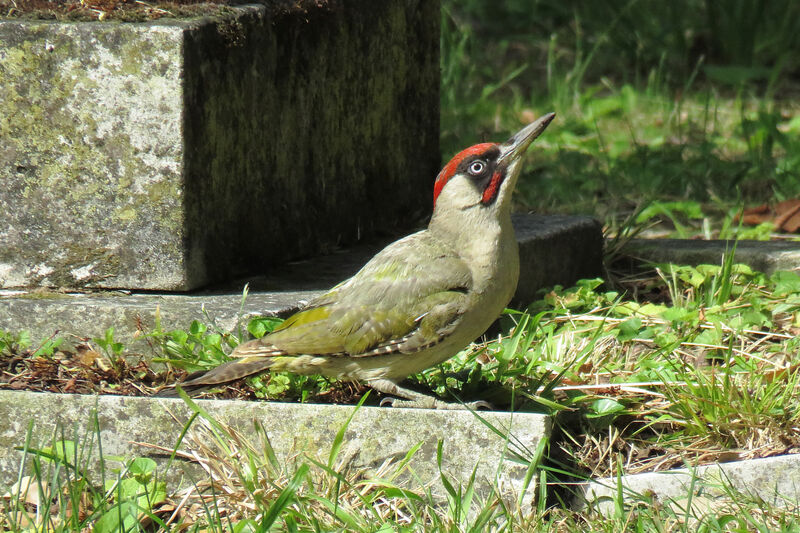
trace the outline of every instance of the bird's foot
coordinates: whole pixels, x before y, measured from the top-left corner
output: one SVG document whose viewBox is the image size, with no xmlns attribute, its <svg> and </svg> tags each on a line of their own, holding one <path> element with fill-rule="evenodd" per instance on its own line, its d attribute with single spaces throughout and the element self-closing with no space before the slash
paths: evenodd
<svg viewBox="0 0 800 533">
<path fill-rule="evenodd" d="M 407 400 L 391 397 L 385 397 L 380 401 L 380 406 L 384 407 L 405 408 L 439 409 L 456 410 L 493 410 L 493 406 L 489 403 L 481 400 L 477 401 L 462 403 L 448 402 L 442 401 L 432 397 L 419 398 L 412 400 Z"/>
<path fill-rule="evenodd" d="M 380 379 L 367 382 L 372 388 L 378 391 L 391 396 L 399 396 L 404 399 L 392 397 L 388 397 L 381 400 L 380 405 L 401 408 L 446 409 L 453 410 L 457 409 L 476 410 L 491 410 L 494 408 L 487 402 L 483 401 L 479 401 L 464 403 L 452 403 L 439 400 L 431 396 L 401 387 L 393 381 L 385 379 Z"/>
</svg>

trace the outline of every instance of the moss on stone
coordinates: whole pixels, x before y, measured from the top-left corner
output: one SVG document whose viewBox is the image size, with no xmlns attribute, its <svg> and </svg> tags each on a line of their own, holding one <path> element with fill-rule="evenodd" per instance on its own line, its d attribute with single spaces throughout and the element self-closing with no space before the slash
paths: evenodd
<svg viewBox="0 0 800 533">
<path fill-rule="evenodd" d="M 274 1 L 267 7 L 222 7 L 213 20 L 147 24 L 62 24 L 0 21 L 0 135 L 1 212 L 8 213 L 8 241 L 0 242 L 0 262 L 4 267 L 0 285 L 31 283 L 157 289 L 186 289 L 214 280 L 263 271 L 267 266 L 331 249 L 381 231 L 396 235 L 419 222 L 430 208 L 428 189 L 438 169 L 438 39 L 438 5 L 435 0 L 374 2 L 366 0 L 345 0 L 328 4 Z"/>
<path fill-rule="evenodd" d="M 68 299 L 72 297 L 65 293 L 42 288 L 16 295 L 13 297 L 28 300 L 37 300 L 48 301 Z"/>
<path fill-rule="evenodd" d="M 137 106 L 147 101 L 153 76 L 163 76 L 162 64 L 180 63 L 175 44 L 180 38 L 163 32 L 133 33 L 120 26 L 103 26 L 94 31 L 79 25 L 68 25 L 56 31 L 53 25 L 30 23 L 24 26 L 0 26 L 6 46 L 0 54 L 0 116 L 8 117 L 1 124 L 5 150 L 0 150 L 0 177 L 31 205 L 47 207 L 37 212 L 35 222 L 21 209 L 8 209 L 11 225 L 26 233 L 25 242 L 7 243 L 0 255 L 28 256 L 27 264 L 45 264 L 48 275 L 32 277 L 32 281 L 68 286 L 92 284 L 135 269 L 143 249 L 163 241 L 164 264 L 169 266 L 168 252 L 180 262 L 180 246 L 165 244 L 181 233 L 182 215 L 179 206 L 181 180 L 178 173 L 183 149 L 178 134 L 180 126 L 164 129 L 162 139 L 150 132 L 161 128 L 164 120 L 178 121 L 181 113 L 179 95 L 172 110 L 174 118 L 153 109 L 140 111 Z M 167 68 L 167 82 L 179 88 L 180 68 L 176 65 Z M 104 114 L 103 109 L 116 105 L 122 114 Z M 14 197 L 0 197 L 0 205 L 9 206 Z M 163 276 L 153 271 L 142 273 L 156 280 Z M 93 273 L 82 277 L 72 275 L 82 269 Z M 162 104 L 162 99 L 151 97 L 153 107 Z M 134 79 L 133 88 L 124 85 Z M 177 171 L 164 172 L 169 166 Z"/>
</svg>

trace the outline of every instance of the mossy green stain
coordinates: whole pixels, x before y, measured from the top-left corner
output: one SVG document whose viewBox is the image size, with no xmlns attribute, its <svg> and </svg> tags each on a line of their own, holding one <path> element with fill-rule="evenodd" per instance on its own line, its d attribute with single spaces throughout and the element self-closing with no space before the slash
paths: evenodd
<svg viewBox="0 0 800 533">
<path fill-rule="evenodd" d="M 73 298 L 72 296 L 63 292 L 59 292 L 47 290 L 34 290 L 36 291 L 27 292 L 20 294 L 16 294 L 15 298 L 30 300 L 37 300 L 50 301 L 55 299 L 64 300 Z"/>
<path fill-rule="evenodd" d="M 162 254 L 178 258 L 183 254 L 180 239 L 174 242 L 174 235 L 182 233 L 179 172 L 165 171 L 162 162 L 150 167 L 128 134 L 120 131 L 118 124 L 103 124 L 92 95 L 98 90 L 97 69 L 104 52 L 97 52 L 95 47 L 115 39 L 129 39 L 120 63 L 109 62 L 112 68 L 133 79 L 148 75 L 142 65 L 160 51 L 164 65 L 175 59 L 158 48 L 164 46 L 164 34 L 130 34 L 112 26 L 109 31 L 122 33 L 109 39 L 98 38 L 99 45 L 91 43 L 73 27 L 66 26 L 64 33 L 53 33 L 52 28 L 28 24 L 22 38 L 6 39 L 0 57 L 0 129 L 5 146 L 0 149 L 0 178 L 17 187 L 17 195 L 38 205 L 49 205 L 50 212 L 39 219 L 40 224 L 55 224 L 73 250 L 58 249 L 56 256 L 30 260 L 43 261 L 56 271 L 46 277 L 56 285 L 75 286 L 70 271 L 97 262 L 93 270 L 101 276 L 115 276 L 123 261 L 139 262 L 135 256 L 121 258 L 119 253 L 93 249 L 95 228 L 119 233 L 111 242 L 129 239 L 125 228 L 135 227 L 137 219 L 147 221 L 144 225 L 163 235 Z M 162 160 L 181 156 L 180 150 L 169 149 L 157 155 Z M 135 182 L 140 182 L 141 189 L 131 190 Z M 105 63 L 98 68 L 110 68 Z"/>
</svg>

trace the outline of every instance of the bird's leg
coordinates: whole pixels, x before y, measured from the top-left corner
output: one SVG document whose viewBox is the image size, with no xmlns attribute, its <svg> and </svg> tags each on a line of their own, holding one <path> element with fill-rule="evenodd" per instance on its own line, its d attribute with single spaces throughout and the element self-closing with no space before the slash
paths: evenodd
<svg viewBox="0 0 800 533">
<path fill-rule="evenodd" d="M 464 403 L 455 403 L 445 402 L 437 399 L 432 396 L 411 390 L 400 386 L 393 381 L 386 379 L 375 379 L 367 382 L 368 385 L 379 392 L 392 396 L 398 396 L 406 399 L 403 400 L 395 398 L 384 398 L 381 402 L 381 406 L 409 408 L 440 409 L 469 409 L 473 410 L 484 409 L 493 409 L 490 403 L 483 401 L 479 401 Z"/>
</svg>

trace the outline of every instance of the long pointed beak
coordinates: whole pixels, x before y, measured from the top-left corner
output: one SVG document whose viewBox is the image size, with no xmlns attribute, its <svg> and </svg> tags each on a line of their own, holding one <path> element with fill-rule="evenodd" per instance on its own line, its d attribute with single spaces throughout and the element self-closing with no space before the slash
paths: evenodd
<svg viewBox="0 0 800 533">
<path fill-rule="evenodd" d="M 541 117 L 518 132 L 514 135 L 505 143 L 501 145 L 502 154 L 499 159 L 500 163 L 509 164 L 523 155 L 532 142 L 543 132 L 554 118 L 556 114 L 551 112 Z"/>
</svg>

